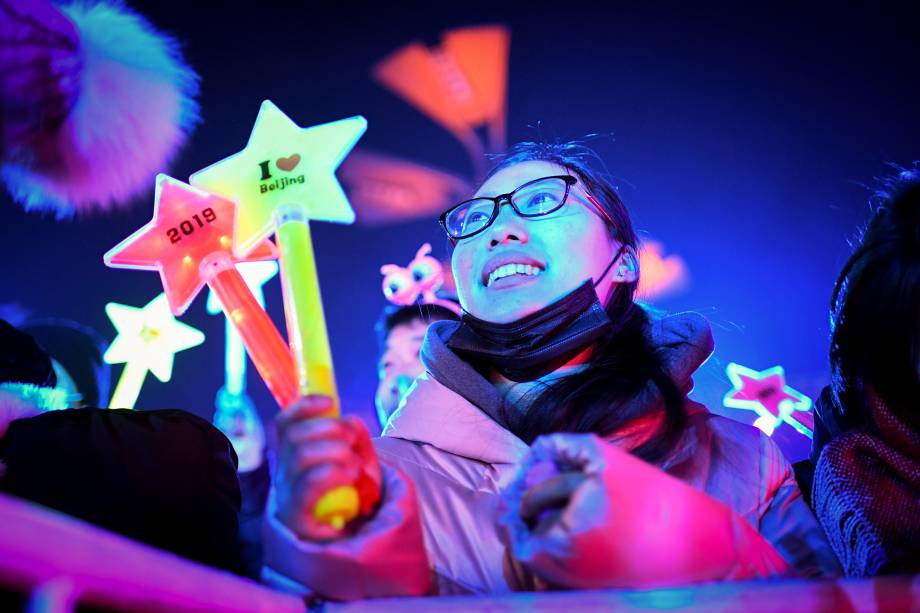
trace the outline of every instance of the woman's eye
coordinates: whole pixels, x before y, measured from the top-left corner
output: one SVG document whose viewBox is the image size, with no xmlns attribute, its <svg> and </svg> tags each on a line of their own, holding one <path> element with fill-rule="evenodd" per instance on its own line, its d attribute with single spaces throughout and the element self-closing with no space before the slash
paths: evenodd
<svg viewBox="0 0 920 613">
<path fill-rule="evenodd" d="M 557 200 L 555 194 L 548 192 L 538 192 L 526 196 L 523 208 L 526 211 L 539 211 L 546 210 L 553 207 Z"/>
<path fill-rule="evenodd" d="M 464 228 L 473 227 L 479 226 L 487 221 L 489 216 L 485 212 L 477 211 L 473 211 L 466 216 L 463 222 Z"/>
</svg>

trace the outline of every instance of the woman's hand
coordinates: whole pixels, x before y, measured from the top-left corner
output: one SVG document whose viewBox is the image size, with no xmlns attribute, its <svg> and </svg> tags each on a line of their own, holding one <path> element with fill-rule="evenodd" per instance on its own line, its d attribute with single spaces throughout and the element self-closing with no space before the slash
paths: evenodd
<svg viewBox="0 0 920 613">
<path fill-rule="evenodd" d="M 557 433 L 536 439 L 517 479 L 509 487 L 504 496 L 505 511 L 500 518 L 513 564 L 520 564 L 548 586 L 584 589 L 657 587 L 706 581 L 782 575 L 789 568 L 775 550 L 740 516 L 729 507 L 595 435 Z"/>
<path fill-rule="evenodd" d="M 316 541 L 330 540 L 340 535 L 342 530 L 318 522 L 313 515 L 313 509 L 320 498 L 331 489 L 344 485 L 355 485 L 360 493 L 362 516 L 372 513 L 378 500 L 381 477 L 380 467 L 367 431 L 361 420 L 352 415 L 339 419 L 325 416 L 333 409 L 333 401 L 329 397 L 312 395 L 300 398 L 276 418 L 279 447 L 278 466 L 275 475 L 275 483 L 278 519 L 301 538 Z"/>
<path fill-rule="evenodd" d="M 520 515 L 534 533 L 541 534 L 546 532 L 560 517 L 564 510 L 570 503 L 572 495 L 588 477 L 582 472 L 567 471 L 560 474 L 552 462 L 542 462 L 534 466 L 525 476 L 526 489 L 521 500 Z"/>
</svg>

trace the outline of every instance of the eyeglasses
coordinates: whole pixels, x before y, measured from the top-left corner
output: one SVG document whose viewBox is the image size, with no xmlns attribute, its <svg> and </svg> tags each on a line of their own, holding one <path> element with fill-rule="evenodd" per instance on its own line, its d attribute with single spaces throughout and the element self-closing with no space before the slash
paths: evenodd
<svg viewBox="0 0 920 613">
<path fill-rule="evenodd" d="M 569 175 L 560 175 L 536 179 L 523 184 L 511 192 L 493 197 L 479 197 L 462 202 L 443 213 L 439 218 L 439 222 L 452 241 L 468 238 L 480 233 L 490 226 L 498 216 L 503 201 L 509 203 L 516 214 L 523 218 L 534 218 L 544 216 L 559 210 L 566 202 L 570 189 L 577 181 L 576 177 Z M 608 214 L 589 195 L 589 199 L 608 223 L 614 225 Z"/>
</svg>

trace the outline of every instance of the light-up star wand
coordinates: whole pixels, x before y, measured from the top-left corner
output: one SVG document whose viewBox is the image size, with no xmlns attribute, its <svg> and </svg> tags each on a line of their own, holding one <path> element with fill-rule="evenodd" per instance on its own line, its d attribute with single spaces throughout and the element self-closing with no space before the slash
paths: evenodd
<svg viewBox="0 0 920 613">
<path fill-rule="evenodd" d="M 280 252 L 282 287 L 289 341 L 296 365 L 299 386 L 301 394 L 320 394 L 333 398 L 334 408 L 330 416 L 339 416 L 340 410 L 309 225 L 311 219 L 351 224 L 356 216 L 335 176 L 335 170 L 366 129 L 367 123 L 363 117 L 357 116 L 308 128 L 300 128 L 270 101 L 264 101 L 247 144 L 243 150 L 192 175 L 189 181 L 195 186 L 237 201 L 239 205 L 239 217 L 234 236 L 234 247 L 241 256 L 249 252 L 274 231 Z M 354 486 L 342 486 L 331 490 L 322 496 L 313 512 L 318 521 L 339 528 L 363 511 L 379 493 L 373 491 L 361 496 Z"/>
<path fill-rule="evenodd" d="M 175 315 L 181 315 L 206 283 L 217 295 L 226 315 L 237 329 L 255 366 L 280 406 L 287 407 L 297 397 L 297 382 L 289 349 L 267 314 L 259 305 L 235 266 L 235 262 L 271 259 L 277 255 L 271 241 L 258 241 L 245 259 L 232 257 L 232 234 L 237 212 L 236 204 L 222 197 L 204 192 L 166 175 L 157 176 L 153 219 L 106 254 L 103 259 L 108 266 L 159 271 L 170 308 Z"/>
<path fill-rule="evenodd" d="M 175 353 L 202 344 L 205 338 L 202 332 L 175 319 L 169 309 L 166 296 L 161 293 L 142 308 L 134 307 L 113 302 L 106 305 L 106 313 L 119 333 L 102 358 L 105 362 L 111 364 L 125 363 L 125 365 L 108 406 L 112 408 L 134 408 L 146 375 L 150 371 L 162 382 L 168 382 L 172 374 Z"/>
</svg>

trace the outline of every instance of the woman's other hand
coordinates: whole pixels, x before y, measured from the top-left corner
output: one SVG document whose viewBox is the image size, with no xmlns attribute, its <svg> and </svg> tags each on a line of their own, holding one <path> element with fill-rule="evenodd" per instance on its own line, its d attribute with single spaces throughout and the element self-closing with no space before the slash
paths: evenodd
<svg viewBox="0 0 920 613">
<path fill-rule="evenodd" d="M 781 575 L 788 571 L 787 564 L 754 529 L 728 506 L 592 434 L 559 434 L 538 437 L 516 480 L 509 486 L 504 497 L 504 511 L 500 517 L 512 562 L 523 566 L 546 585 L 581 589 L 661 587 L 714 580 L 741 579 Z"/>
</svg>

